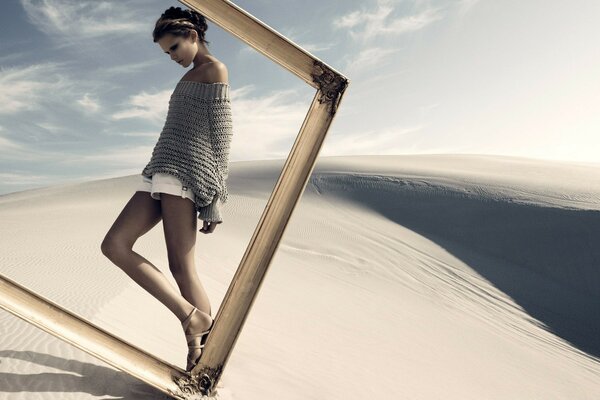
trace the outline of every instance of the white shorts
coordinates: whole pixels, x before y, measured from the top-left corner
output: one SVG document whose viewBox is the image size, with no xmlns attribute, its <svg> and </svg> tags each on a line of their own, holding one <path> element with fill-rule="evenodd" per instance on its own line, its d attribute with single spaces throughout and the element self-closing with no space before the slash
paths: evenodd
<svg viewBox="0 0 600 400">
<path fill-rule="evenodd" d="M 189 187 L 183 185 L 181 181 L 173 175 L 162 173 L 155 173 L 152 178 L 148 178 L 141 174 L 142 181 L 135 191 L 143 191 L 150 192 L 151 197 L 156 200 L 160 200 L 160 194 L 163 193 L 179 196 L 183 198 L 188 198 L 195 203 L 195 196 Z"/>
</svg>

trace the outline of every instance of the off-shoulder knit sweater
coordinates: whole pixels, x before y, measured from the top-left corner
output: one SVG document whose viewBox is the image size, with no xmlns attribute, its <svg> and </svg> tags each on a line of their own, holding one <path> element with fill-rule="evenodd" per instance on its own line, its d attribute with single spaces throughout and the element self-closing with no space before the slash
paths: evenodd
<svg viewBox="0 0 600 400">
<path fill-rule="evenodd" d="M 179 81 L 170 98 L 166 122 L 155 146 L 150 161 L 142 171 L 142 175 L 149 177 L 158 172 L 170 174 L 176 177 L 195 194 L 195 207 L 200 220 L 222 222 L 221 204 L 226 202 L 228 198 L 227 184 L 229 154 L 232 135 L 232 119 L 228 84 L 223 82 L 215 83 L 204 83 L 192 81 Z"/>
</svg>

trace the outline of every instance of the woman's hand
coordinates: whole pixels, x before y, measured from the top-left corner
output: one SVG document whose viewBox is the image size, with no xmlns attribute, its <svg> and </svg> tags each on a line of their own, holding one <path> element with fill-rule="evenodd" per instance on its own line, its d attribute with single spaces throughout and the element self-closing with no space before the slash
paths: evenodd
<svg viewBox="0 0 600 400">
<path fill-rule="evenodd" d="M 207 221 L 203 221 L 203 227 L 198 231 L 206 234 L 211 233 L 215 230 L 217 224 L 223 223 L 221 222 Z"/>
</svg>

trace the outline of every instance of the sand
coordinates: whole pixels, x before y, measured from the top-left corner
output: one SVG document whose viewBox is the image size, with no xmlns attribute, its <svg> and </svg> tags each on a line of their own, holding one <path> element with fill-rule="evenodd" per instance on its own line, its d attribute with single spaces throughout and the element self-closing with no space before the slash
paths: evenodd
<svg viewBox="0 0 600 400">
<path fill-rule="evenodd" d="M 321 157 L 297 207 L 223 375 L 221 397 L 229 399 L 579 399 L 599 399 L 600 390 L 600 166 L 495 156 L 455 155 Z M 0 196 L 0 273 L 166 361 L 185 368 L 186 344 L 178 319 L 100 253 L 101 240 L 139 183 L 139 175 L 29 190 Z M 0 399 L 134 399 L 166 398 L 157 390 L 0 309 Z M 198 234 L 196 260 L 199 274 L 216 310 L 220 304 L 282 168 L 284 160 L 231 162 L 229 181 L 230 199 L 224 209 L 225 220 L 212 235 Z M 134 249 L 163 271 L 171 282 L 161 222 L 135 244 Z"/>
</svg>

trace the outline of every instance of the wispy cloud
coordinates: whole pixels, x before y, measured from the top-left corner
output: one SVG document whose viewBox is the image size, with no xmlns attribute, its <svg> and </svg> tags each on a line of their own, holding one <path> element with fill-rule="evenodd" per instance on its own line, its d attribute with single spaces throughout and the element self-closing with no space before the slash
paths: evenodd
<svg viewBox="0 0 600 400">
<path fill-rule="evenodd" d="M 432 111 L 440 106 L 440 103 L 432 103 L 434 104 L 430 104 L 418 107 L 419 115 L 419 116 L 423 121 Z"/>
<path fill-rule="evenodd" d="M 298 96 L 295 90 L 286 90 L 276 91 L 259 97 L 253 94 L 255 87 L 251 84 L 231 91 L 234 136 L 232 140 L 231 160 L 267 159 L 280 158 L 287 156 L 301 126 L 310 103 L 304 103 L 298 100 Z"/>
<path fill-rule="evenodd" d="M 120 132 L 116 132 L 110 131 L 112 132 L 107 132 L 107 134 L 128 137 L 149 137 L 157 139 L 159 135 L 159 131 L 132 131 Z"/>
<path fill-rule="evenodd" d="M 320 41 L 316 43 L 306 42 L 300 38 L 311 34 L 311 32 L 308 29 L 304 28 L 302 32 L 298 32 L 297 28 L 287 28 L 282 34 L 288 39 L 307 51 L 312 53 L 314 52 L 318 52 L 330 49 L 333 45 L 333 43 L 325 41 Z"/>
<path fill-rule="evenodd" d="M 109 149 L 97 149 L 93 154 L 79 154 L 75 152 L 55 151 L 47 149 L 35 149 L 30 146 L 24 146 L 10 139 L 0 137 L 0 159 L 6 162 L 15 161 L 28 162 L 27 167 L 33 166 L 33 168 L 46 164 L 69 171 L 75 170 L 79 168 L 86 169 L 99 170 L 98 174 L 91 174 L 81 175 L 76 177 L 58 174 L 45 174 L 32 170 L 21 170 L 13 168 L 9 171 L 0 172 L 0 193 L 8 193 L 28 188 L 42 186 L 49 186 L 61 183 L 86 181 L 123 176 L 127 175 L 140 174 L 143 167 L 150 158 L 154 146 L 135 145 Z"/>
<path fill-rule="evenodd" d="M 105 149 L 101 152 L 98 151 L 91 154 L 72 154 L 57 162 L 63 165 L 88 165 L 92 164 L 105 165 L 109 165 L 113 168 L 136 168 L 140 169 L 149 161 L 154 145 L 136 145 L 134 146 L 126 146 L 115 148 Z"/>
<path fill-rule="evenodd" d="M 29 53 L 23 52 L 12 52 L 9 54 L 7 54 L 0 56 L 0 65 L 5 65 L 12 61 L 21 59 L 22 58 L 28 54 Z"/>
<path fill-rule="evenodd" d="M 34 124 L 45 130 L 55 134 L 61 132 L 63 128 L 62 126 L 49 122 L 40 122 Z"/>
<path fill-rule="evenodd" d="M 131 96 L 124 106 L 125 109 L 111 115 L 112 120 L 119 120 L 131 118 L 145 119 L 152 122 L 159 122 L 165 119 L 168 109 L 168 103 L 173 89 L 168 89 L 155 93 L 148 93 L 144 92 Z"/>
<path fill-rule="evenodd" d="M 37 148 L 27 143 L 21 143 L 13 139 L 6 136 L 0 136 L 0 160 L 5 161 L 3 162 L 13 161 L 37 163 L 54 162 L 62 159 L 65 157 L 65 153 L 49 149 Z"/>
<path fill-rule="evenodd" d="M 462 17 L 466 15 L 476 4 L 480 2 L 480 0 L 461 0 L 456 4 L 458 15 Z"/>
<path fill-rule="evenodd" d="M 112 66 L 106 67 L 95 71 L 99 78 L 103 80 L 114 77 L 119 77 L 125 75 L 139 74 L 142 71 L 144 71 L 153 66 L 161 63 L 161 60 L 157 59 L 153 59 L 135 63 L 131 63 Z"/>
<path fill-rule="evenodd" d="M 311 53 L 315 53 L 331 49 L 333 45 L 334 44 L 328 43 L 297 43 L 300 47 Z"/>
<path fill-rule="evenodd" d="M 359 41 L 367 41 L 380 36 L 392 36 L 415 31 L 425 28 L 437 20 L 443 18 L 440 12 L 441 8 L 428 8 L 412 15 L 392 16 L 393 11 L 395 10 L 394 3 L 389 1 L 379 1 L 375 10 L 357 10 L 337 18 L 333 22 L 334 27 L 340 29 L 347 29 L 351 37 Z"/>
<path fill-rule="evenodd" d="M 135 8 L 123 2 L 93 1 L 87 0 L 74 1 L 68 0 L 21 0 L 21 4 L 33 25 L 48 35 L 60 37 L 61 40 L 72 41 L 84 40 L 115 33 L 120 34 L 141 31 L 148 28 L 141 22 L 137 22 Z"/>
<path fill-rule="evenodd" d="M 21 150 L 25 148 L 20 144 L 8 138 L 7 138 L 0 136 L 0 154 L 6 152 L 6 153 L 17 150 Z"/>
<path fill-rule="evenodd" d="M 342 133 L 338 135 L 332 135 L 330 139 L 324 144 L 322 152 L 323 156 L 342 155 L 382 154 L 396 154 L 405 153 L 406 149 L 401 142 L 401 136 L 411 134 L 417 134 L 423 130 L 424 125 L 415 125 L 417 126 L 399 127 L 394 126 L 381 129 L 356 133 Z"/>
<path fill-rule="evenodd" d="M 60 73 L 61 65 L 56 63 L 47 63 L 17 68 L 0 68 L 0 105 L 0 114 L 13 114 L 23 111 L 27 111 L 39 109 L 42 103 L 57 100 L 57 94 L 62 93 L 70 86 L 69 80 Z"/>
<path fill-rule="evenodd" d="M 100 107 L 98 100 L 94 99 L 93 99 L 86 93 L 81 99 L 77 100 L 77 104 L 78 104 L 86 111 L 94 113 L 99 111 Z"/>
<path fill-rule="evenodd" d="M 352 56 L 347 62 L 344 71 L 346 74 L 351 75 L 366 71 L 370 69 L 374 66 L 381 66 L 391 58 L 389 57 L 398 51 L 400 49 L 393 48 L 371 47 L 372 48 L 367 48 Z"/>
<path fill-rule="evenodd" d="M 300 31 L 293 27 L 288 27 L 280 32 L 283 36 L 297 45 L 310 53 L 316 53 L 328 50 L 334 47 L 334 43 L 329 38 L 321 40 L 317 42 L 311 41 L 306 41 L 301 37 L 311 36 L 312 32 L 308 29 L 305 28 Z M 239 53 L 244 55 L 248 53 L 253 54 L 259 54 L 254 48 L 248 45 L 243 45 L 240 49 Z"/>
<path fill-rule="evenodd" d="M 30 172 L 12 172 L 0 172 L 0 182 L 2 182 L 2 185 L 11 189 L 11 191 L 19 190 L 20 187 L 28 187 L 32 185 L 49 185 L 49 183 L 57 178 L 53 176 L 33 174 Z"/>
</svg>

